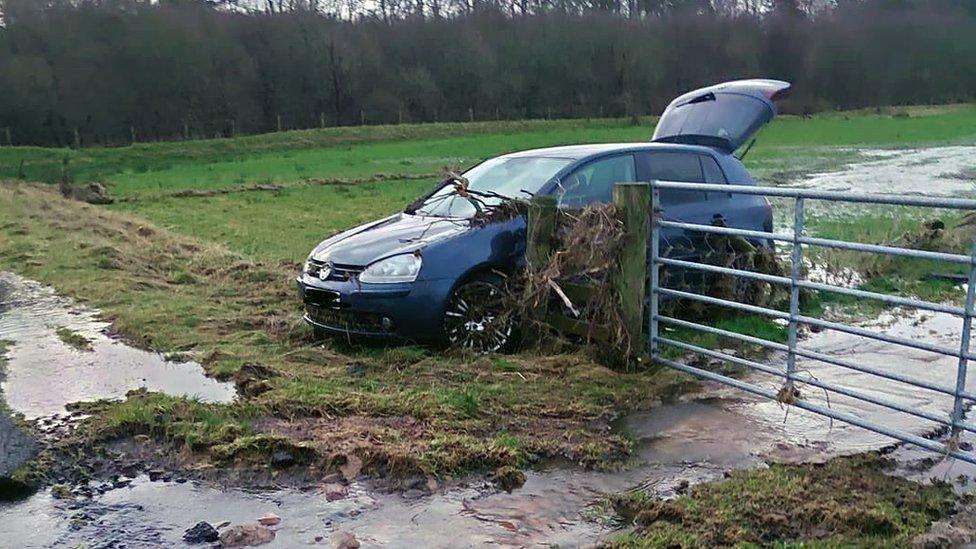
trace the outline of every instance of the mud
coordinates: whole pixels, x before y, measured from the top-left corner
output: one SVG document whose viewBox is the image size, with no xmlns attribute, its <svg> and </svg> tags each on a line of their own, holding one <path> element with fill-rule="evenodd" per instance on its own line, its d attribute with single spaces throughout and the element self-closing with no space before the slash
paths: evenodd
<svg viewBox="0 0 976 549">
<path fill-rule="evenodd" d="M 57 294 L 51 289 L 9 273 L 0 273 L 0 339 L 12 342 L 6 356 L 5 378 L 0 385 L 0 390 L 10 408 L 30 419 L 65 414 L 67 404 L 84 401 L 123 398 L 128 391 L 141 388 L 176 395 L 192 396 L 208 402 L 230 402 L 236 395 L 232 384 L 219 382 L 205 376 L 200 364 L 192 362 L 168 362 L 162 355 L 133 348 L 108 335 L 110 324 L 99 319 L 96 312 Z M 88 340 L 91 350 L 80 349 L 65 342 L 56 332 L 64 328 Z"/>
</svg>

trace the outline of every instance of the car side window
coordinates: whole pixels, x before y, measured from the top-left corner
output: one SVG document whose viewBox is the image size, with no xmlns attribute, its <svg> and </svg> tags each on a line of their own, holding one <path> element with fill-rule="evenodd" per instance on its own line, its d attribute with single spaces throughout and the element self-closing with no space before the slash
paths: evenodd
<svg viewBox="0 0 976 549">
<path fill-rule="evenodd" d="M 586 164 L 561 181 L 556 193 L 560 206 L 571 208 L 582 207 L 595 202 L 608 203 L 612 201 L 612 190 L 615 183 L 636 181 L 636 166 L 634 157 L 630 154 L 626 154 L 602 159 Z"/>
<path fill-rule="evenodd" d="M 701 162 L 705 182 L 711 184 L 726 184 L 727 180 L 721 169 L 715 160 L 711 157 L 703 155 L 699 157 Z"/>
<path fill-rule="evenodd" d="M 651 179 L 663 181 L 701 183 L 705 181 L 703 175 L 702 165 L 697 154 L 677 152 L 654 152 L 649 155 Z M 706 193 L 701 191 L 664 189 L 661 193 L 661 201 L 664 206 L 673 205 L 706 200 Z"/>
</svg>

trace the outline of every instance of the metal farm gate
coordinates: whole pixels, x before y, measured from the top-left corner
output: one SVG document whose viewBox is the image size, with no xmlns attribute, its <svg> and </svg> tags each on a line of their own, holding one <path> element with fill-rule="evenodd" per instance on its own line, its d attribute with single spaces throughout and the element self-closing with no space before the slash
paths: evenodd
<svg viewBox="0 0 976 549">
<path fill-rule="evenodd" d="M 966 388 L 968 360 L 976 358 L 970 347 L 976 288 L 976 242 L 970 255 L 964 255 L 812 237 L 804 234 L 805 202 L 811 200 L 848 203 L 976 211 L 976 200 L 932 197 L 866 194 L 766 187 L 666 182 L 651 182 L 652 198 L 648 336 L 649 353 L 655 362 L 709 380 L 725 384 L 765 398 L 783 401 L 784 394 L 792 395 L 797 382 L 932 422 L 937 426 L 947 428 L 953 440 L 962 431 L 976 433 L 976 423 L 965 421 L 965 413 L 976 396 Z M 803 279 L 804 246 L 928 260 L 965 267 L 968 272 L 965 306 L 961 307 Z M 858 299 L 879 301 L 890 305 L 957 316 L 962 325 L 961 338 L 950 348 L 937 343 L 916 340 L 849 324 L 805 316 L 800 309 L 801 290 L 842 294 Z M 796 205 L 792 233 L 770 233 L 668 220 L 661 208 L 661 190 L 733 193 L 792 199 Z M 911 375 L 862 364 L 855 361 L 798 347 L 797 334 L 799 325 L 835 331 L 959 360 L 953 385 L 934 382 L 924 370 Z M 660 248 L 662 229 L 680 230 L 692 235 L 721 235 L 751 239 L 769 239 L 792 246 L 789 276 L 765 274 L 749 270 L 665 257 Z M 896 382 L 953 398 L 952 412 L 940 414 L 909 406 L 850 386 L 799 377 L 797 370 L 798 357 Z M 788 312 L 690 291 L 662 286 L 661 268 L 729 277 L 741 277 L 789 289 Z M 780 320 L 788 325 L 788 342 L 783 344 L 661 314 L 662 299 L 689 300 Z M 975 464 L 976 453 L 964 451 L 956 444 L 932 440 L 849 413 L 799 399 L 788 399 L 790 405 Z M 666 337 L 662 325 L 706 333 L 786 353 L 785 364 L 766 364 Z M 666 345 L 782 378 L 784 386 L 778 392 L 749 382 L 666 358 L 661 351 Z"/>
</svg>

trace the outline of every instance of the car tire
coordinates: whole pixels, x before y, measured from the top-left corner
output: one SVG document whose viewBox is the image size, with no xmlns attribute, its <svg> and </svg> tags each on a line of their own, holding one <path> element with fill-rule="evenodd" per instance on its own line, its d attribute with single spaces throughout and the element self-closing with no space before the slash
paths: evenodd
<svg viewBox="0 0 976 549">
<path fill-rule="evenodd" d="M 449 346 L 481 353 L 502 352 L 511 351 L 515 345 L 517 337 L 517 323 L 506 276 L 496 272 L 486 272 L 476 274 L 460 284 L 453 290 L 446 306 L 443 318 L 443 328 Z"/>
</svg>

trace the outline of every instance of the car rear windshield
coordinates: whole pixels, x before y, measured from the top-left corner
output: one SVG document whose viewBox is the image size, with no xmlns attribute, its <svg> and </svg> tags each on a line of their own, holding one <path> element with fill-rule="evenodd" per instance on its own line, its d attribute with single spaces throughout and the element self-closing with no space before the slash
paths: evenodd
<svg viewBox="0 0 976 549">
<path fill-rule="evenodd" d="M 500 157 L 483 162 L 462 174 L 469 182 L 468 190 L 500 196 L 488 197 L 476 194 L 470 199 L 458 195 L 453 185 L 447 185 L 436 192 L 417 209 L 417 214 L 441 217 L 469 218 L 476 214 L 479 206 L 496 204 L 501 201 L 500 197 L 515 198 L 519 197 L 527 198 L 536 193 L 562 169 L 572 163 L 572 159 L 545 157 Z"/>
<path fill-rule="evenodd" d="M 679 136 L 695 136 L 715 138 L 737 145 L 750 136 L 770 118 L 769 107 L 756 98 L 733 94 L 708 94 L 701 98 L 677 107 L 669 114 L 661 118 L 655 132 L 655 140 L 665 140 Z"/>
</svg>

